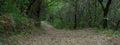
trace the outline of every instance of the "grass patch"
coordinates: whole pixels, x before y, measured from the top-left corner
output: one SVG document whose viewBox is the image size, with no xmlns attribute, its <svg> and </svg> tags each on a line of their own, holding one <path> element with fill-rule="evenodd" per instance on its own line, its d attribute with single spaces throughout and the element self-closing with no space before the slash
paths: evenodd
<svg viewBox="0 0 120 45">
<path fill-rule="evenodd" d="M 96 30 L 97 33 L 109 35 L 120 35 L 120 31 L 117 31 L 109 29 L 100 29 Z"/>
</svg>

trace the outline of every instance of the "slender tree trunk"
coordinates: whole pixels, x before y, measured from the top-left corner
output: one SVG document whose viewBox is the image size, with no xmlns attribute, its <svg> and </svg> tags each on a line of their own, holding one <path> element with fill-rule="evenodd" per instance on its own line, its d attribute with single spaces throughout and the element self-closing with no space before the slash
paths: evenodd
<svg viewBox="0 0 120 45">
<path fill-rule="evenodd" d="M 29 0 L 29 3 L 26 14 L 29 14 L 29 12 L 32 6 L 35 2 L 37 0 Z"/>
<path fill-rule="evenodd" d="M 119 30 L 118 29 L 120 23 L 120 19 L 117 23 L 116 28 L 115 26 L 115 30 Z"/>
<path fill-rule="evenodd" d="M 75 3 L 74 6 L 75 10 L 74 21 L 74 29 L 78 28 L 77 27 L 77 0 L 75 0 L 74 3 Z"/>
</svg>

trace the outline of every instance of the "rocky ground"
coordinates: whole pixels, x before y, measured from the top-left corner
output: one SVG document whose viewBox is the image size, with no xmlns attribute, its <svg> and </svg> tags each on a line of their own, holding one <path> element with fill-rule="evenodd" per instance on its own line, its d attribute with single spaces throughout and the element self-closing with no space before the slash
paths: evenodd
<svg viewBox="0 0 120 45">
<path fill-rule="evenodd" d="M 13 45 L 120 45 L 120 37 L 116 35 L 109 36 L 105 35 L 103 35 L 96 33 L 93 31 L 91 30 L 93 29 L 89 29 L 75 30 L 64 30 L 56 29 L 52 26 L 45 22 L 42 22 L 42 26 L 44 30 L 36 30 L 31 32 L 24 35 L 16 35 L 12 36 L 7 39 L 8 41 L 9 42 L 3 41 L 0 45 L 8 45 L 6 44 Z"/>
</svg>

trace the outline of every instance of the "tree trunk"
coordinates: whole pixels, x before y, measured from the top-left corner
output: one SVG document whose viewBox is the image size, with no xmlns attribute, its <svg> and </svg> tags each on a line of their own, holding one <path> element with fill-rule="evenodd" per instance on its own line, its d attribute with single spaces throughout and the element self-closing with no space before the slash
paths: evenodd
<svg viewBox="0 0 120 45">
<path fill-rule="evenodd" d="M 32 6 L 36 0 L 29 0 L 29 3 L 26 14 L 29 14 L 29 12 Z"/>
<path fill-rule="evenodd" d="M 115 30 L 119 30 L 118 29 L 120 23 L 120 19 L 117 23 L 116 28 L 115 26 Z"/>
<path fill-rule="evenodd" d="M 103 23 L 103 27 L 104 29 L 108 27 L 107 22 L 108 22 L 107 19 L 108 12 L 111 4 L 112 0 L 108 0 L 107 4 L 103 11 L 104 11 L 104 16 Z"/>
<path fill-rule="evenodd" d="M 77 0 L 75 0 L 74 3 L 75 3 L 74 6 L 75 10 L 74 21 L 74 29 L 78 28 L 77 27 Z"/>
<path fill-rule="evenodd" d="M 32 3 L 27 7 L 29 7 L 28 10 L 27 15 L 28 13 L 28 17 L 33 18 L 36 22 L 35 21 L 35 26 L 40 26 L 40 14 L 42 6 L 41 5 L 41 0 L 35 0 L 34 2 L 30 2 Z"/>
<path fill-rule="evenodd" d="M 98 0 L 101 5 L 101 6 L 103 10 L 104 15 L 103 18 L 104 16 L 103 23 L 103 27 L 104 29 L 108 27 L 107 22 L 108 22 L 107 19 L 108 12 L 111 4 L 112 0 L 108 0 L 107 5 L 106 3 L 106 7 L 104 7 L 103 2 L 103 0 Z"/>
</svg>

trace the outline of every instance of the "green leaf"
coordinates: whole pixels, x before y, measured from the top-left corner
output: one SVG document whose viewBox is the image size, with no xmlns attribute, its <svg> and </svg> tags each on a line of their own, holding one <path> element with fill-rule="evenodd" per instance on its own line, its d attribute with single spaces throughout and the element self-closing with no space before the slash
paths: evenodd
<svg viewBox="0 0 120 45">
<path fill-rule="evenodd" d="M 120 11 L 120 8 L 118 8 L 118 11 Z"/>
</svg>

